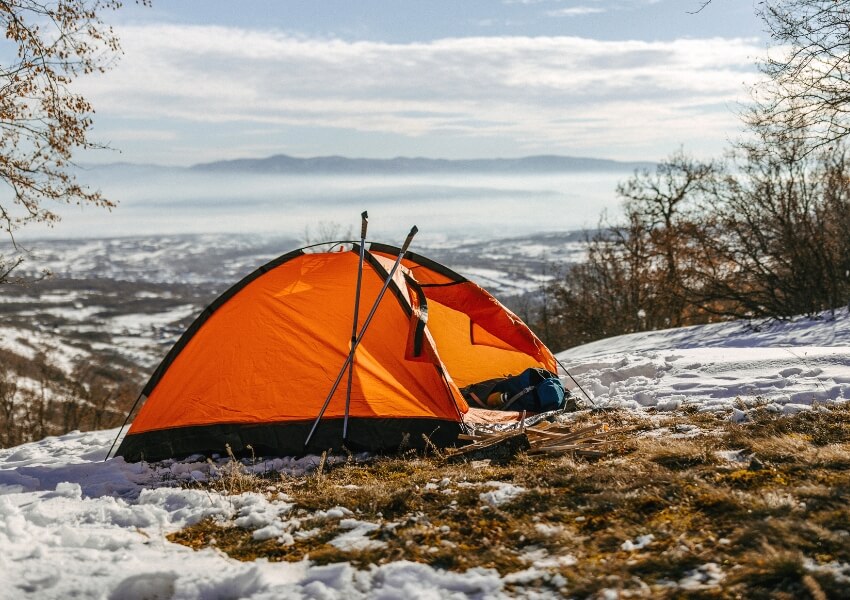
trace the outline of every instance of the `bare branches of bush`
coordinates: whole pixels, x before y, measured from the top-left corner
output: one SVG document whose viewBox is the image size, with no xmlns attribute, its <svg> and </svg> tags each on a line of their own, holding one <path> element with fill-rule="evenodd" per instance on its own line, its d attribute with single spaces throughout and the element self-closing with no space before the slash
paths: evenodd
<svg viewBox="0 0 850 600">
<path fill-rule="evenodd" d="M 796 136 L 788 136 L 780 143 L 743 145 L 737 174 L 727 176 L 708 206 L 711 218 L 707 220 L 704 254 L 714 259 L 700 274 L 699 287 L 691 291 L 691 301 L 709 308 L 713 305 L 715 314 L 733 317 L 788 317 L 800 314 L 812 315 L 847 304 L 850 299 L 850 182 L 847 177 L 850 164 L 842 145 L 812 153 Z"/>
<path fill-rule="evenodd" d="M 558 319 L 546 341 L 559 349 L 623 333 L 703 323 L 722 318 L 774 317 L 783 318 L 802 314 L 813 315 L 848 304 L 850 293 L 850 162 L 841 144 L 814 152 L 794 134 L 778 138 L 760 137 L 738 147 L 730 166 L 696 161 L 679 152 L 657 167 L 656 173 L 639 172 L 619 187 L 625 217 L 619 223 L 602 225 L 588 240 L 588 260 L 570 269 L 545 291 Z"/>
<path fill-rule="evenodd" d="M 116 370 L 97 360 L 81 363 L 69 374 L 55 367 L 44 354 L 38 354 L 31 360 L 20 359 L 19 364 L 11 364 L 11 368 L 0 368 L 0 447 L 8 447 L 75 430 L 96 430 L 120 425 L 133 401 L 138 384 L 135 374 Z"/>
<path fill-rule="evenodd" d="M 569 269 L 561 280 L 550 286 L 547 293 L 552 296 L 559 320 L 556 334 L 546 341 L 558 347 L 566 347 L 614 335 L 681 325 L 705 319 L 689 301 L 686 292 L 700 259 L 700 216 L 704 197 L 721 173 L 720 165 L 696 161 L 680 151 L 658 166 L 655 172 L 639 171 L 630 180 L 617 187 L 623 202 L 624 220 L 613 224 L 601 224 L 597 232 L 588 238 L 588 253 L 586 261 Z"/>
</svg>

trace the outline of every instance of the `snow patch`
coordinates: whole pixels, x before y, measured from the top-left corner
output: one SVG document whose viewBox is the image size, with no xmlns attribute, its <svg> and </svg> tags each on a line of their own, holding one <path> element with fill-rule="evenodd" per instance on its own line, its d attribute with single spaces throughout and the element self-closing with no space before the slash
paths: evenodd
<svg viewBox="0 0 850 600">
<path fill-rule="evenodd" d="M 637 537 L 634 541 L 630 540 L 624 541 L 621 545 L 621 549 L 625 551 L 630 551 L 639 550 L 644 548 L 653 542 L 655 538 L 653 534 L 646 534 Z"/>
<path fill-rule="evenodd" d="M 843 308 L 834 315 L 826 313 L 819 319 L 795 319 L 789 322 L 766 321 L 723 323 L 632 334 L 598 341 L 564 351 L 557 356 L 586 391 L 591 392 L 596 406 L 641 410 L 650 408 L 661 411 L 670 411 L 689 406 L 705 411 L 729 413 L 729 418 L 736 422 L 747 421 L 747 412 L 759 406 L 784 414 L 795 414 L 819 405 L 841 404 L 850 400 L 850 312 Z"/>
<path fill-rule="evenodd" d="M 688 572 L 678 583 L 679 588 L 690 591 L 702 590 L 720 585 L 725 578 L 725 574 L 718 564 L 711 562 L 700 566 Z"/>
<path fill-rule="evenodd" d="M 346 552 L 378 549 L 386 547 L 387 543 L 383 541 L 371 539 L 366 536 L 371 533 L 379 529 L 379 525 L 354 519 L 342 519 L 339 524 L 340 528 L 348 531 L 333 538 L 329 543 L 338 549 Z"/>
<path fill-rule="evenodd" d="M 484 485 L 496 488 L 495 489 L 479 494 L 480 501 L 490 506 L 497 507 L 511 501 L 526 491 L 525 488 L 504 482 L 488 481 Z"/>
</svg>

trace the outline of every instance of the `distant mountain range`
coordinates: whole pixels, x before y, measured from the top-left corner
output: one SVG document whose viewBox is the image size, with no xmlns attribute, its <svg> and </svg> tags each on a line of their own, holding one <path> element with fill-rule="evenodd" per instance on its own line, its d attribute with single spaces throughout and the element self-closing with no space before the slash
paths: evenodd
<svg viewBox="0 0 850 600">
<path fill-rule="evenodd" d="M 656 164 L 649 162 L 625 162 L 593 158 L 544 155 L 510 159 L 473 159 L 459 160 L 399 157 L 390 159 L 370 159 L 336 156 L 300 158 L 281 154 L 259 159 L 239 159 L 202 163 L 191 166 L 190 170 L 200 172 L 247 172 L 261 174 L 396 174 L 469 172 L 488 173 L 545 173 L 602 171 L 617 172 L 631 171 L 637 168 L 654 168 Z"/>
</svg>

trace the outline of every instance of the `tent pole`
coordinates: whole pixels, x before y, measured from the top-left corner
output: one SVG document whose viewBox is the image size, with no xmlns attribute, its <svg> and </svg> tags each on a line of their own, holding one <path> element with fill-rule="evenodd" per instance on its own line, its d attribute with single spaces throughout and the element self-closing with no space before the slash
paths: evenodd
<svg viewBox="0 0 850 600">
<path fill-rule="evenodd" d="M 357 341 L 357 329 L 363 267 L 365 255 L 365 241 L 367 232 L 368 220 L 368 214 L 366 210 L 361 213 L 361 233 L 357 276 L 351 340 L 351 348 L 353 349 Z M 343 442 L 347 437 L 347 433 L 354 364 L 355 357 L 352 353 L 352 357 L 348 372 L 348 377 L 346 391 L 346 398 L 343 431 Z"/>
<path fill-rule="evenodd" d="M 379 306 L 381 301 L 393 278 L 414 236 L 418 231 L 417 227 L 413 226 L 404 243 L 395 262 L 376 299 L 354 342 L 342 367 L 339 372 L 323 405 L 319 412 L 309 433 L 304 443 L 304 448 L 306 449 L 326 409 L 342 378 L 353 359 L 354 354 Z"/>
</svg>

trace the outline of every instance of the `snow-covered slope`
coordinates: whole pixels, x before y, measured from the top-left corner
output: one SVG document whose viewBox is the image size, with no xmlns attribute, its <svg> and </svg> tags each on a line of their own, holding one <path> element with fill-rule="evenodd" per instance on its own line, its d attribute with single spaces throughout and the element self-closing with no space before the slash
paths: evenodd
<svg viewBox="0 0 850 600">
<path fill-rule="evenodd" d="M 616 406 L 632 408 L 655 407 L 661 410 L 671 410 L 683 405 L 696 405 L 700 410 L 737 409 L 736 418 L 745 418 L 741 411 L 753 406 L 766 406 L 777 411 L 792 412 L 809 409 L 818 403 L 832 403 L 850 400 L 850 315 L 846 308 L 832 314 L 826 313 L 818 319 L 800 318 L 785 322 L 770 320 L 722 323 L 626 335 L 599 341 L 567 350 L 558 356 L 599 406 Z"/>
<path fill-rule="evenodd" d="M 117 430 L 88 433 L 74 433 L 0 451 L 0 596 L 3 600 L 84 598 L 135 599 L 316 598 L 367 598 L 379 591 L 384 598 L 498 597 L 505 584 L 495 571 L 480 569 L 464 574 L 439 571 L 425 565 L 401 561 L 359 572 L 347 563 L 316 567 L 307 560 L 297 563 L 239 562 L 211 549 L 198 551 L 166 541 L 165 535 L 207 517 L 235 518 L 237 525 L 270 530 L 276 535 L 285 532 L 290 504 L 283 495 L 271 501 L 261 494 L 247 493 L 231 496 L 176 486 L 180 483 L 209 476 L 212 466 L 205 462 L 186 462 L 154 467 L 144 463 L 126 464 L 121 458 L 102 462 Z M 300 476 L 320 461 L 316 456 L 299 459 L 277 459 L 272 465 L 257 465 Z M 327 518 L 340 518 L 331 508 Z M 341 507 L 336 512 L 352 514 Z"/>
<path fill-rule="evenodd" d="M 301 245 L 301 241 L 281 236 L 209 235 L 166 235 L 103 239 L 42 240 L 28 244 L 31 251 L 19 273 L 35 279 L 44 269 L 56 275 L 28 286 L 0 286 L 0 348 L 31 360 L 39 351 L 52 363 L 69 373 L 75 364 L 101 361 L 150 371 L 165 355 L 173 344 L 199 313 L 222 292 L 265 263 Z M 540 233 L 517 238 L 452 238 L 432 235 L 430 245 L 415 244 L 414 249 L 474 280 L 507 303 L 527 293 L 535 294 L 554 275 L 552 264 L 566 264 L 580 260 L 584 253 L 583 231 Z"/>
<path fill-rule="evenodd" d="M 70 434 L 0 451 L 0 598 L 367 598 L 497 598 L 507 594 L 511 575 L 501 578 L 495 570 L 477 569 L 463 574 L 446 572 L 421 564 L 400 561 L 359 571 L 347 563 L 318 567 L 305 560 L 299 563 L 239 562 L 211 549 L 196 551 L 167 541 L 164 535 L 209 516 L 231 517 L 284 536 L 293 526 L 288 498 L 281 495 L 274 499 L 251 493 L 231 496 L 180 487 L 180 482 L 208 478 L 216 467 L 206 462 L 181 462 L 159 465 L 125 464 L 121 458 L 102 462 L 116 431 Z M 600 405 L 669 410 L 687 403 L 708 410 L 727 410 L 732 418 L 746 418 L 746 407 L 759 403 L 785 411 L 809 410 L 816 402 L 835 403 L 850 400 L 850 315 L 842 310 L 833 317 L 816 320 L 801 319 L 788 323 L 723 324 L 624 336 L 575 348 L 559 356 Z M 278 460 L 261 466 L 297 476 L 312 468 L 317 457 Z"/>
</svg>

